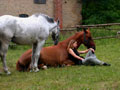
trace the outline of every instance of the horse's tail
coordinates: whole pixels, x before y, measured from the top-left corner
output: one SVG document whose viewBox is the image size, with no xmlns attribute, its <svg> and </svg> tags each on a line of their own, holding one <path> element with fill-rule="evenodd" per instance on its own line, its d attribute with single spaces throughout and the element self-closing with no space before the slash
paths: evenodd
<svg viewBox="0 0 120 90">
<path fill-rule="evenodd" d="M 16 70 L 21 71 L 27 71 L 29 67 L 27 67 L 23 65 L 19 62 L 19 59 L 16 64 Z"/>
<path fill-rule="evenodd" d="M 27 51 L 19 58 L 19 59 L 16 64 L 16 70 L 21 71 L 29 71 L 30 70 L 30 66 L 32 53 L 32 49 L 31 49 Z"/>
<path fill-rule="evenodd" d="M 16 64 L 16 70 L 21 71 L 23 71 L 23 66 L 20 64 L 19 59 Z"/>
</svg>

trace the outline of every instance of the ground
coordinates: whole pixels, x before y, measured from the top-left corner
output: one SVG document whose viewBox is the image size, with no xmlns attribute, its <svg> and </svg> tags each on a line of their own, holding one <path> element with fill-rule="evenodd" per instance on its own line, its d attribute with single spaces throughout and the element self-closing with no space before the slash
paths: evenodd
<svg viewBox="0 0 120 90">
<path fill-rule="evenodd" d="M 60 68 L 50 68 L 46 70 L 40 70 L 40 71 L 36 73 L 26 72 L 20 72 L 16 71 L 16 63 L 21 54 L 28 49 L 32 47 L 26 46 L 18 46 L 12 49 L 10 48 L 7 55 L 7 62 L 9 69 L 9 70 L 13 73 L 9 76 L 3 73 L 4 74 L 0 75 L 0 90 L 120 90 L 120 48 L 120 39 L 103 39 L 101 40 L 95 40 L 96 46 L 96 56 L 101 60 L 105 62 L 107 62 L 111 64 L 111 66 L 75 66 Z M 2 64 L 0 61 L 0 71 L 4 71 L 2 69 Z M 86 47 L 82 46 L 78 49 L 81 50 L 86 49 L 84 48 Z"/>
</svg>

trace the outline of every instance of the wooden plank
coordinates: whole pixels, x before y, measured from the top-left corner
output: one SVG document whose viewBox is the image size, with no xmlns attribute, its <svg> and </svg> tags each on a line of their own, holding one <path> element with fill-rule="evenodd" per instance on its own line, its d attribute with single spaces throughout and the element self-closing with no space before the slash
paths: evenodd
<svg viewBox="0 0 120 90">
<path fill-rule="evenodd" d="M 102 37 L 99 37 L 93 38 L 94 40 L 105 39 L 116 38 L 118 37 L 116 36 L 106 36 Z"/>
<path fill-rule="evenodd" d="M 107 24 L 102 24 L 90 25 L 76 25 L 76 28 L 84 28 L 97 27 L 102 27 L 115 25 L 120 25 L 120 23 L 109 23 Z"/>
</svg>

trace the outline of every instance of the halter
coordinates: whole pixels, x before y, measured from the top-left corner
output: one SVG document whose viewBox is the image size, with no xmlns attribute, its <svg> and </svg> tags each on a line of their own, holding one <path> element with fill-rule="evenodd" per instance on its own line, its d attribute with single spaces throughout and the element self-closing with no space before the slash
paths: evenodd
<svg viewBox="0 0 120 90">
<path fill-rule="evenodd" d="M 57 44 L 59 40 L 59 25 L 54 26 L 52 29 L 51 28 L 52 34 L 52 38 L 54 42 L 54 45 L 58 45 Z M 57 33 L 53 31 L 52 30 L 54 29 L 57 28 Z M 56 36 L 56 34 L 57 34 L 57 35 Z"/>
<path fill-rule="evenodd" d="M 84 31 L 84 43 L 87 45 L 89 45 L 90 41 L 89 38 L 87 41 L 86 37 L 86 33 Z"/>
<path fill-rule="evenodd" d="M 93 48 L 95 51 L 95 47 L 94 46 L 90 46 L 90 39 L 88 39 L 90 38 L 86 39 L 86 33 L 84 31 L 84 44 L 89 46 L 87 47 L 89 48 Z"/>
<path fill-rule="evenodd" d="M 57 25 L 50 29 L 51 32 L 54 28 L 58 27 L 57 28 L 57 31 L 59 26 L 60 25 Z"/>
</svg>

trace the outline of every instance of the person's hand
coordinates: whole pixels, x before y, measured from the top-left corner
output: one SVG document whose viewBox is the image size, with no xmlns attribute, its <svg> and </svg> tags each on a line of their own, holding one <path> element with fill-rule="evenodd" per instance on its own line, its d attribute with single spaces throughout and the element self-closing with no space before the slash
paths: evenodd
<svg viewBox="0 0 120 90">
<path fill-rule="evenodd" d="M 79 60 L 81 60 L 81 61 L 85 59 L 80 57 L 79 56 Z"/>
<path fill-rule="evenodd" d="M 93 53 L 94 52 L 96 51 L 92 48 L 89 48 L 89 51 L 90 49 Z"/>
<path fill-rule="evenodd" d="M 85 60 L 83 58 L 80 60 Z"/>
</svg>

